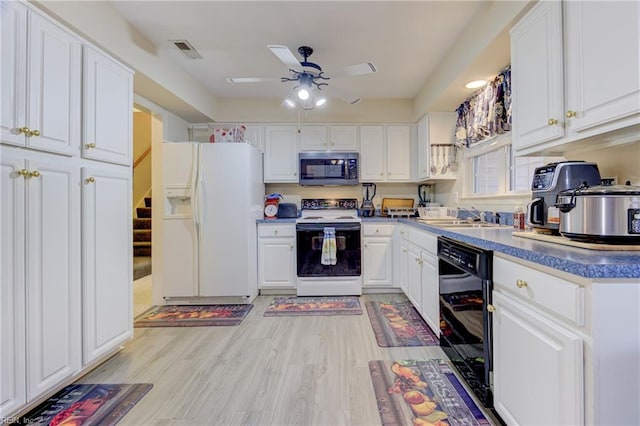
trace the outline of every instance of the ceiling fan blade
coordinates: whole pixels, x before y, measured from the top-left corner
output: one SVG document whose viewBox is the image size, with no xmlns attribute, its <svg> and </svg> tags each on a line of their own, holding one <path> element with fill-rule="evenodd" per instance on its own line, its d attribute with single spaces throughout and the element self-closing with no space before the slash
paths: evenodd
<svg viewBox="0 0 640 426">
<path fill-rule="evenodd" d="M 263 78 L 243 77 L 230 77 L 226 80 L 231 83 L 246 83 L 267 82 L 280 82 L 282 78 Z"/>
<path fill-rule="evenodd" d="M 354 105 L 360 102 L 361 98 L 345 90 L 341 89 L 337 89 L 334 87 L 327 87 L 325 89 L 331 97 L 337 97 L 346 103 Z"/>
<path fill-rule="evenodd" d="M 332 73 L 332 78 L 347 76 L 355 76 L 369 74 L 377 72 L 377 70 L 374 64 L 370 62 L 366 62 L 368 63 L 364 63 L 348 66 L 343 68 L 335 73 Z"/>
<path fill-rule="evenodd" d="M 268 45 L 268 48 L 286 65 L 291 69 L 299 72 L 303 72 L 303 69 L 298 59 L 294 55 L 288 47 L 280 45 Z"/>
</svg>

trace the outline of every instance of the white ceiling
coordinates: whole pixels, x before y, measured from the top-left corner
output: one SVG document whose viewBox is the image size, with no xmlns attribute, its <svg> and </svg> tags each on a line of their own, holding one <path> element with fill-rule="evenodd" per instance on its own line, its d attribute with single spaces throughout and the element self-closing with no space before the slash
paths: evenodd
<svg viewBox="0 0 640 426">
<path fill-rule="evenodd" d="M 345 66 L 365 62 L 373 62 L 378 70 L 376 74 L 332 79 L 329 83 L 332 88 L 348 91 L 362 98 L 415 98 L 448 51 L 478 12 L 489 4 L 484 1 L 324 1 L 117 1 L 112 4 L 126 20 L 155 46 L 157 55 L 173 60 L 208 88 L 216 98 L 284 97 L 294 83 L 269 82 L 242 84 L 227 83 L 227 77 L 287 77 L 287 67 L 266 48 L 268 44 L 287 45 L 297 56 L 297 47 L 308 44 L 315 50 L 309 60 L 319 64 L 328 76 Z M 465 71 L 472 78 L 486 75 L 488 70 L 495 74 L 508 60 L 508 52 L 474 63 L 475 69 Z M 194 60 L 185 58 L 169 40 L 187 39 L 205 59 Z M 451 110 L 471 92 L 460 87 L 450 94 Z"/>
</svg>

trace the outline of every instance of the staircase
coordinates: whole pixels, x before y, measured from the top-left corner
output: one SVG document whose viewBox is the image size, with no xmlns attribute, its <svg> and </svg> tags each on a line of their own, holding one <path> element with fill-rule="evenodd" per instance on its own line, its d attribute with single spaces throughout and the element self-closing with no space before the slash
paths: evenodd
<svg viewBox="0 0 640 426">
<path fill-rule="evenodd" d="M 151 216 L 152 212 L 151 205 L 152 199 L 149 197 L 144 197 L 145 207 L 137 207 L 136 212 L 137 218 L 133 218 L 133 269 L 134 281 L 145 276 L 151 274 L 151 257 L 152 253 L 151 236 Z"/>
</svg>

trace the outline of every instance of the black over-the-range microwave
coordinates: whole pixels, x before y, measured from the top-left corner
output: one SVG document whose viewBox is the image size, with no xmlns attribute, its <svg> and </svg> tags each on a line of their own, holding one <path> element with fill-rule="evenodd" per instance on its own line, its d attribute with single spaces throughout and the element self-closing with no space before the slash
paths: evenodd
<svg viewBox="0 0 640 426">
<path fill-rule="evenodd" d="M 299 155 L 299 185 L 356 185 L 359 183 L 358 176 L 358 166 L 359 154 L 355 152 L 301 152 Z"/>
</svg>

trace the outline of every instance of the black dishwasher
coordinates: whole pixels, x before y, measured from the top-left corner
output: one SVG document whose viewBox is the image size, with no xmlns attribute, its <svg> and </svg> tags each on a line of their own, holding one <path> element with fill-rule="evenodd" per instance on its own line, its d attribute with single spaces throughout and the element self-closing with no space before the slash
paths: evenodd
<svg viewBox="0 0 640 426">
<path fill-rule="evenodd" d="M 492 347 L 491 316 L 486 307 L 491 303 L 492 279 L 492 251 L 482 249 L 441 235 L 438 239 L 440 329 L 440 346 L 455 367 L 473 391 L 487 408 L 492 408 L 493 404 L 491 380 L 492 364 Z"/>
</svg>

